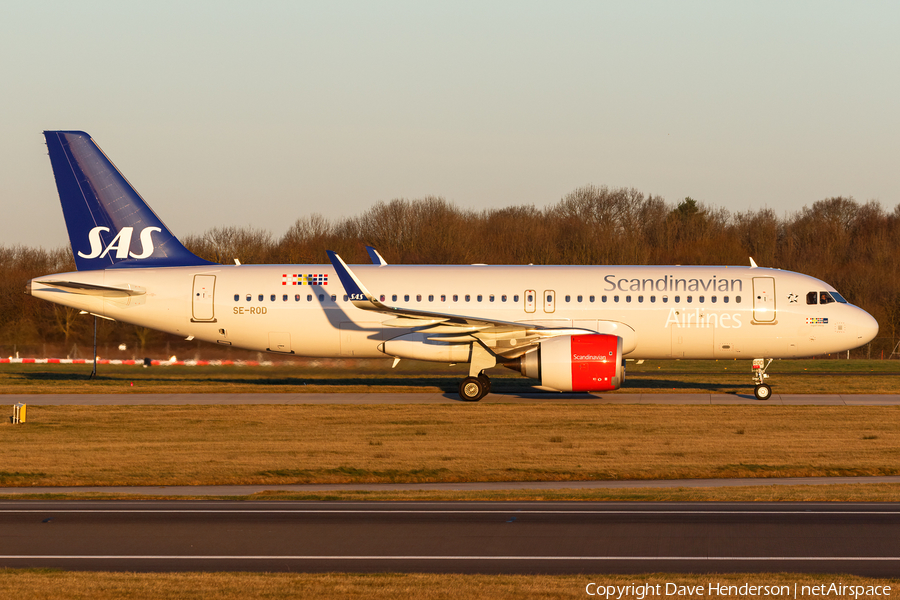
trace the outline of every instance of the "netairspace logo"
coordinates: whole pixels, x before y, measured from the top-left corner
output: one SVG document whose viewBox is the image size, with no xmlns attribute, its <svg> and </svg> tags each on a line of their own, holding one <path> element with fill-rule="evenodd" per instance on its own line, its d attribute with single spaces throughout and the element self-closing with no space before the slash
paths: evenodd
<svg viewBox="0 0 900 600">
<path fill-rule="evenodd" d="M 891 597 L 891 586 L 881 585 L 848 585 L 836 582 L 813 585 L 764 585 L 746 583 L 738 585 L 731 585 L 710 582 L 706 585 L 681 585 L 676 583 L 642 584 L 633 583 L 625 586 L 608 585 L 592 582 L 587 584 L 585 591 L 588 596 L 619 600 L 629 598 L 640 600 L 647 598 L 694 598 L 698 597 L 715 598 L 738 597 L 776 597 L 780 598 L 829 597 L 872 598 Z"/>
</svg>

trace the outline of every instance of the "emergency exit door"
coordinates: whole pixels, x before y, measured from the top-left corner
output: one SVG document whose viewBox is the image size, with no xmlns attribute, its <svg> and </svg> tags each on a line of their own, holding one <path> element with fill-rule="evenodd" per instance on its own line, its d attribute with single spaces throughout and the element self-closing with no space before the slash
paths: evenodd
<svg viewBox="0 0 900 600">
<path fill-rule="evenodd" d="M 215 322 L 214 313 L 214 301 L 215 275 L 194 275 L 192 298 L 192 322 Z"/>
<path fill-rule="evenodd" d="M 535 290 L 526 290 L 523 297 L 525 303 L 524 305 L 526 313 L 534 313 L 536 309 L 536 294 Z"/>
</svg>

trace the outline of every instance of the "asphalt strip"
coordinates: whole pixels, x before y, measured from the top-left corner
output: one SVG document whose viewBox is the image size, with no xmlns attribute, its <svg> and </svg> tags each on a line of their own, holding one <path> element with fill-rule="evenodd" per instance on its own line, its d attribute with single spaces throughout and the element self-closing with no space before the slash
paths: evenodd
<svg viewBox="0 0 900 600">
<path fill-rule="evenodd" d="M 13 405 L 17 403 L 38 406 L 69 405 L 100 406 L 133 405 L 341 405 L 416 404 L 470 404 L 460 401 L 458 394 L 436 392 L 430 393 L 249 393 L 173 394 L 136 393 L 114 394 L 0 394 L 0 404 Z M 769 400 L 759 401 L 752 394 L 668 393 L 647 394 L 618 392 L 613 394 L 565 393 L 526 393 L 490 394 L 481 400 L 479 404 L 526 404 L 561 403 L 565 404 L 688 405 L 746 405 L 769 406 L 812 405 L 825 406 L 883 406 L 900 405 L 900 394 L 821 395 L 815 394 L 773 394 Z"/>
<path fill-rule="evenodd" d="M 247 496 L 267 491 L 302 493 L 348 491 L 470 491 L 536 490 L 650 488 L 694 488 L 717 487 L 863 484 L 900 483 L 900 476 L 861 476 L 856 477 L 762 478 L 650 480 L 493 482 L 365 484 L 321 484 L 265 485 L 187 486 L 41 487 L 0 487 L 0 495 L 92 493 L 156 496 Z"/>
</svg>

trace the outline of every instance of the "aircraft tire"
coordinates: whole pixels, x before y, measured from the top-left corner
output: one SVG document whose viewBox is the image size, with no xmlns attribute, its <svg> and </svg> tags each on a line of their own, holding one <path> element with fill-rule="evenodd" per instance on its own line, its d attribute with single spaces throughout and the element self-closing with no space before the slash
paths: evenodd
<svg viewBox="0 0 900 600">
<path fill-rule="evenodd" d="M 459 395 L 461 400 L 471 402 L 479 401 L 487 392 L 487 388 L 484 381 L 477 377 L 466 377 L 459 383 Z"/>
<path fill-rule="evenodd" d="M 491 381 L 489 377 L 483 373 L 478 375 L 478 379 L 481 380 L 484 385 L 485 390 L 481 397 L 483 397 L 491 392 Z"/>
<path fill-rule="evenodd" d="M 754 392 L 755 397 L 759 400 L 764 401 L 770 399 L 772 392 L 771 387 L 767 384 L 756 385 Z"/>
</svg>

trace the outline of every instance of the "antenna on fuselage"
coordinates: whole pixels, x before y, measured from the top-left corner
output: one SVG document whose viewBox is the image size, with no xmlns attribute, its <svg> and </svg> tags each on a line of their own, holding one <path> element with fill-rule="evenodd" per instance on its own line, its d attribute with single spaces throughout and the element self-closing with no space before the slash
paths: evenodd
<svg viewBox="0 0 900 600">
<path fill-rule="evenodd" d="M 757 264 L 752 257 L 749 257 L 750 264 L 751 268 L 758 268 L 758 266 Z"/>
</svg>

